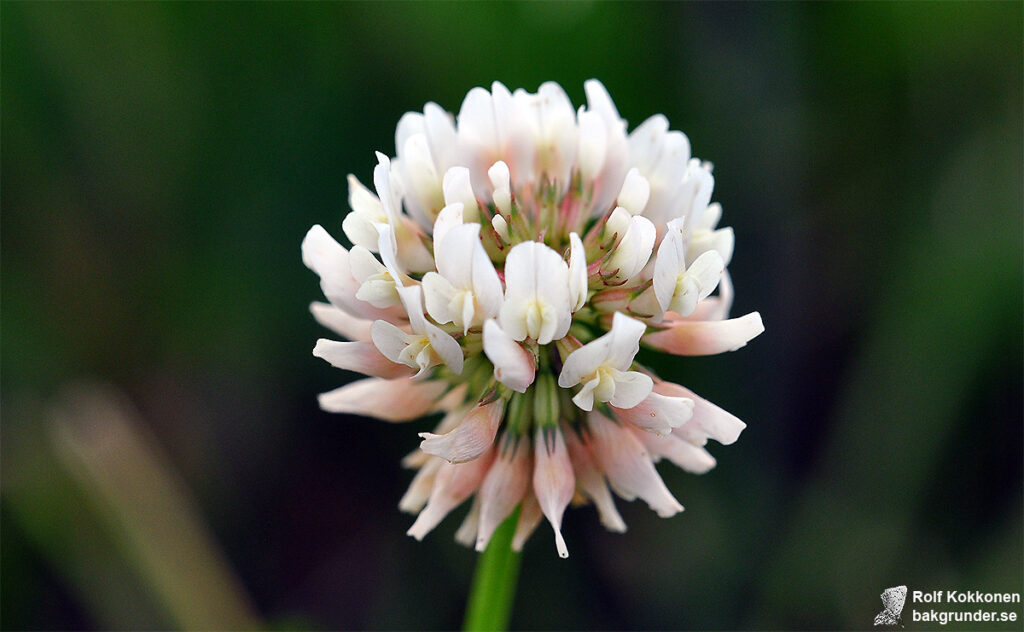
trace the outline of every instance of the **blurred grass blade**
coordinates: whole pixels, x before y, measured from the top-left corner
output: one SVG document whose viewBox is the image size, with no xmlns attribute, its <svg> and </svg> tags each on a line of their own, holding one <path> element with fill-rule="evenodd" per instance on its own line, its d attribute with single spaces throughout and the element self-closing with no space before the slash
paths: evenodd
<svg viewBox="0 0 1024 632">
<path fill-rule="evenodd" d="M 52 438 L 57 455 L 81 484 L 88 502 L 96 506 L 113 531 L 128 563 L 135 567 L 163 607 L 181 628 L 199 630 L 257 628 L 260 624 L 244 592 L 212 537 L 186 487 L 152 440 L 145 435 L 129 404 L 111 388 L 94 385 L 78 385 L 66 389 L 52 415 Z"/>
</svg>

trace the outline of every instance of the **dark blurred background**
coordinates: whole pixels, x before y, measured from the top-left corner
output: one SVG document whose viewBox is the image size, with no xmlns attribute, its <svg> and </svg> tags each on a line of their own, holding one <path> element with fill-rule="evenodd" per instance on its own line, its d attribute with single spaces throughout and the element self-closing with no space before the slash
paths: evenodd
<svg viewBox="0 0 1024 632">
<path fill-rule="evenodd" d="M 463 508 L 420 544 L 403 534 L 413 520 L 395 507 L 412 475 L 397 464 L 429 424 L 394 425 L 319 412 L 315 396 L 352 378 L 310 355 L 320 330 L 307 311 L 321 297 L 316 277 L 300 263 L 299 241 L 314 222 L 341 237 L 349 172 L 369 182 L 376 149 L 394 155 L 394 127 L 401 115 L 432 100 L 455 112 L 468 89 L 497 80 L 533 91 L 545 80 L 558 80 L 578 106 L 588 77 L 602 79 L 631 129 L 658 111 L 690 136 L 695 155 L 715 163 L 716 196 L 736 234 L 734 315 L 760 310 L 767 331 L 741 351 L 713 358 L 644 359 L 749 423 L 737 445 L 711 447 L 720 466 L 700 478 L 663 466 L 659 469 L 687 512 L 663 521 L 639 503 L 618 502 L 630 529 L 624 536 L 604 532 L 592 507 L 567 512 L 568 561 L 558 559 L 546 524 L 528 542 L 512 626 L 521 629 L 867 629 L 886 588 L 1022 591 L 1022 171 L 1022 3 L 663 4 L 364 3 L 314 4 L 2 3 L 2 627 L 6 629 L 146 629 L 177 628 L 447 629 L 459 626 L 476 554 L 452 542 Z"/>
</svg>

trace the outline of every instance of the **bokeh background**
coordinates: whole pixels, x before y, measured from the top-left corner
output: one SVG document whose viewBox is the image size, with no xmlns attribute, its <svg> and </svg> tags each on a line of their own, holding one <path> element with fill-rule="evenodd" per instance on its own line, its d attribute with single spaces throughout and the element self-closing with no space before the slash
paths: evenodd
<svg viewBox="0 0 1024 632">
<path fill-rule="evenodd" d="M 512 627 L 524 629 L 869 629 L 883 588 L 1022 591 L 1022 285 L 1022 5 L 1007 3 L 674 4 L 352 3 L 318 4 L 2 3 L 2 21 L 2 628 L 10 629 L 308 628 L 313 629 L 446 629 L 458 627 L 476 555 L 452 542 L 462 511 L 419 544 L 403 534 L 412 520 L 395 507 L 412 475 L 397 465 L 427 424 L 395 425 L 319 412 L 314 395 L 353 378 L 310 355 L 320 330 L 306 310 L 320 295 L 316 278 L 300 261 L 299 244 L 308 227 L 319 222 L 340 237 L 349 172 L 369 182 L 376 149 L 394 155 L 394 126 L 401 114 L 434 101 L 455 112 L 469 88 L 496 80 L 533 91 L 543 80 L 557 80 L 579 105 L 586 78 L 601 78 L 632 128 L 658 111 L 690 136 L 695 155 L 715 162 L 716 196 L 738 238 L 731 270 L 738 293 L 734 314 L 760 310 L 768 330 L 743 350 L 719 357 L 659 361 L 658 368 L 749 423 L 737 445 L 711 448 L 720 466 L 702 478 L 660 467 L 687 512 L 664 521 L 637 503 L 619 503 L 630 529 L 626 536 L 603 532 L 591 507 L 567 513 L 568 561 L 559 560 L 544 524 L 527 545 Z"/>
</svg>

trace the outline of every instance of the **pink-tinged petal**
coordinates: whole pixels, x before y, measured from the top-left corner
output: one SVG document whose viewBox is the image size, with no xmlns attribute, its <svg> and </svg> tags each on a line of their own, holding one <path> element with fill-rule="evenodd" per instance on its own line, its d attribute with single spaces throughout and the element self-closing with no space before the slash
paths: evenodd
<svg viewBox="0 0 1024 632">
<path fill-rule="evenodd" d="M 596 465 L 591 450 L 585 443 L 581 441 L 573 430 L 563 427 L 563 431 L 575 476 L 576 484 L 579 490 L 595 504 L 602 524 L 610 531 L 620 533 L 626 532 L 627 528 L 615 505 L 613 498 L 607 486 L 603 475 Z"/>
<path fill-rule="evenodd" d="M 529 487 L 533 459 L 529 440 L 520 440 L 514 447 L 507 446 L 496 459 L 486 476 L 479 492 L 481 504 L 479 530 L 477 537 L 476 550 L 483 551 L 497 528 L 512 512 L 524 497 Z"/>
<path fill-rule="evenodd" d="M 574 494 L 575 486 L 575 477 L 565 441 L 560 430 L 549 433 L 538 427 L 535 436 L 533 490 L 541 509 L 551 525 L 555 535 L 556 545 L 560 557 L 567 558 L 568 552 L 561 530 L 563 514 Z"/>
<path fill-rule="evenodd" d="M 425 508 L 421 511 L 416 520 L 406 533 L 421 541 L 448 513 L 457 507 L 479 488 L 493 460 L 493 450 L 476 459 L 466 463 L 442 463 L 437 473 L 430 497 Z"/>
<path fill-rule="evenodd" d="M 316 321 L 321 325 L 350 340 L 363 341 L 369 341 L 371 336 L 370 329 L 373 321 L 356 317 L 333 305 L 314 301 L 310 306 L 310 310 Z"/>
<path fill-rule="evenodd" d="M 319 339 L 313 351 L 313 355 L 326 361 L 336 368 L 358 372 L 371 376 L 389 379 L 412 376 L 414 371 L 403 364 L 397 364 L 383 355 L 372 342 L 341 342 L 324 339 Z M 386 325 L 383 321 L 376 321 Z"/>
<path fill-rule="evenodd" d="M 668 382 L 660 382 L 655 385 L 655 391 L 667 395 L 691 399 L 694 403 L 693 415 L 685 424 L 673 430 L 673 433 L 698 445 L 703 445 L 709 437 L 724 445 L 731 445 L 737 441 L 746 424 L 735 416 L 680 385 Z"/>
<path fill-rule="evenodd" d="M 462 522 L 456 532 L 454 538 L 457 543 L 469 548 L 473 547 L 475 543 L 479 527 L 480 507 L 479 496 L 475 494 L 470 509 Z"/>
<path fill-rule="evenodd" d="M 670 517 L 684 509 L 669 491 L 655 469 L 648 452 L 632 432 L 616 424 L 599 413 L 591 412 L 587 419 L 591 434 L 591 446 L 595 459 L 608 478 L 609 482 L 618 495 L 627 500 L 642 498 L 660 517 Z"/>
<path fill-rule="evenodd" d="M 528 491 L 521 504 L 516 527 L 513 537 L 512 545 L 511 549 L 517 552 L 521 552 L 523 547 L 538 525 L 543 516 L 542 510 L 535 496 Z"/>
<path fill-rule="evenodd" d="M 693 356 L 710 355 L 737 350 L 765 330 L 759 312 L 753 312 L 741 317 L 722 321 L 695 321 L 681 320 L 671 321 L 666 318 L 667 328 L 647 335 L 643 341 L 646 345 L 659 350 L 678 355 Z"/>
<path fill-rule="evenodd" d="M 400 422 L 416 419 L 434 410 L 438 400 L 445 392 L 447 386 L 446 382 L 436 381 L 417 382 L 404 378 L 391 379 L 368 378 L 356 381 L 334 390 L 319 395 L 318 400 L 322 409 L 328 412 L 347 413 L 379 418 L 391 422 Z"/>
<path fill-rule="evenodd" d="M 534 380 L 536 370 L 532 354 L 521 346 L 503 331 L 498 323 L 494 319 L 485 321 L 483 328 L 483 347 L 485 353 L 494 366 L 494 374 L 496 379 L 517 392 L 524 393 Z"/>
<path fill-rule="evenodd" d="M 360 285 L 351 272 L 348 251 L 336 241 L 320 225 L 315 225 L 308 232 L 302 243 L 302 251 L 303 263 L 320 276 L 320 284 L 326 298 L 334 305 L 357 317 L 371 320 L 382 319 L 395 323 L 400 323 L 406 320 L 401 308 L 393 307 L 381 310 L 355 298 Z"/>
<path fill-rule="evenodd" d="M 672 397 L 663 395 L 652 391 L 645 399 L 635 406 L 630 408 L 617 408 L 613 406 L 612 410 L 618 420 L 628 422 L 648 432 L 663 436 L 669 434 L 673 429 L 681 426 L 691 418 L 694 410 L 694 400 L 682 397 Z"/>
<path fill-rule="evenodd" d="M 429 461 L 419 468 L 408 489 L 399 502 L 399 509 L 406 513 L 416 514 L 424 507 L 430 496 L 436 479 L 436 475 L 444 461 L 435 457 L 430 457 Z"/>
<path fill-rule="evenodd" d="M 501 399 L 490 403 L 478 406 L 468 413 L 459 425 L 453 430 L 445 434 L 419 433 L 423 440 L 420 445 L 420 449 L 429 454 L 433 454 L 453 463 L 459 463 L 474 460 L 492 445 L 504 411 L 504 403 Z"/>
<path fill-rule="evenodd" d="M 704 448 L 693 444 L 673 434 L 662 436 L 656 436 L 638 429 L 634 429 L 634 434 L 653 457 L 656 463 L 660 458 L 665 458 L 685 471 L 695 474 L 703 474 L 715 467 L 716 461 Z"/>
<path fill-rule="evenodd" d="M 653 380 L 647 375 L 634 371 L 622 372 L 615 379 L 615 391 L 611 398 L 607 400 L 610 405 L 623 409 L 629 409 L 635 407 L 650 394 L 653 386 Z"/>
</svg>

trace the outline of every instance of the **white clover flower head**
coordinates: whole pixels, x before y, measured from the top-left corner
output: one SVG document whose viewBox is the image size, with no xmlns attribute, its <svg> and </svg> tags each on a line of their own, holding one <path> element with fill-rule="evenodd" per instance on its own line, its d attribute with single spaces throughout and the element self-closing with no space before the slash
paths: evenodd
<svg viewBox="0 0 1024 632">
<path fill-rule="evenodd" d="M 727 270 L 735 246 L 732 228 L 717 228 L 722 207 L 710 201 L 714 182 L 710 164 L 691 157 L 689 139 L 657 114 L 629 133 L 601 82 L 586 81 L 587 104 L 576 111 L 559 85 L 545 82 L 535 95 L 498 84 L 469 91 L 455 118 L 433 103 L 401 118 L 396 131 L 396 158 L 377 153 L 372 192 L 349 175 L 350 207 L 341 228 L 354 246 L 348 251 L 319 226 L 311 228 L 302 244 L 303 262 L 318 274 L 328 303 L 312 303 L 315 320 L 350 341 L 318 340 L 313 353 L 337 367 L 371 376 L 319 396 L 322 409 L 403 422 L 442 411 L 442 421 L 402 463 L 418 470 L 399 507 L 418 516 L 408 533 L 420 540 L 458 505 L 473 497 L 471 509 L 455 539 L 483 551 L 498 525 L 520 507 L 513 547 L 519 551 L 542 518 L 551 523 L 559 556 L 569 556 L 561 530 L 565 509 L 574 497 L 595 503 L 602 524 L 614 532 L 626 530 L 609 490 L 627 500 L 642 499 L 663 518 L 683 510 L 653 467 L 661 458 L 698 475 L 715 467 L 706 441 L 732 444 L 745 426 L 742 421 L 679 385 L 663 381 L 636 361 L 640 346 L 684 356 L 715 354 L 740 348 L 764 330 L 758 312 L 729 320 L 733 289 Z"/>
</svg>

